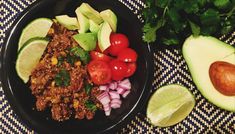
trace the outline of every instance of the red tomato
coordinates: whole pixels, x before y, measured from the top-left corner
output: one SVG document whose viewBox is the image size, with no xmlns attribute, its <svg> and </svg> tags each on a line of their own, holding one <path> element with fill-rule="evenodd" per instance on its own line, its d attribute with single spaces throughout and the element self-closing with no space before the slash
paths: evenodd
<svg viewBox="0 0 235 134">
<path fill-rule="evenodd" d="M 102 53 L 107 55 L 109 53 L 108 50 L 107 48 L 106 50 L 102 52 L 100 48 L 99 47 L 98 43 L 97 43 L 95 51 Z"/>
<path fill-rule="evenodd" d="M 125 77 L 127 70 L 127 66 L 124 62 L 117 60 L 112 60 L 109 64 L 111 69 L 112 77 L 113 80 L 121 80 Z"/>
<path fill-rule="evenodd" d="M 135 52 L 136 51 L 130 48 L 125 48 L 125 49 L 121 51 L 118 55 L 118 60 L 120 60 L 124 62 L 135 62 L 137 59 L 137 53 Z"/>
<path fill-rule="evenodd" d="M 109 83 L 111 80 L 111 70 L 107 62 L 96 60 L 94 60 L 92 61 L 88 64 L 88 71 L 91 77 L 91 79 L 94 83 L 95 84 L 100 85 Z"/>
<path fill-rule="evenodd" d="M 127 63 L 127 71 L 125 77 L 129 77 L 133 75 L 135 72 L 137 67 L 135 62 L 131 63 Z"/>
<path fill-rule="evenodd" d="M 119 52 L 121 52 L 123 49 L 128 47 L 129 45 L 129 41 L 127 37 L 126 36 L 126 35 L 118 33 L 112 33 L 110 36 L 110 41 L 111 45 L 108 49 L 110 55 L 115 56 L 117 56 Z"/>
<path fill-rule="evenodd" d="M 90 54 L 92 60 L 99 60 L 103 61 L 108 62 L 111 60 L 111 57 L 99 52 L 95 51 L 91 51 Z"/>
</svg>

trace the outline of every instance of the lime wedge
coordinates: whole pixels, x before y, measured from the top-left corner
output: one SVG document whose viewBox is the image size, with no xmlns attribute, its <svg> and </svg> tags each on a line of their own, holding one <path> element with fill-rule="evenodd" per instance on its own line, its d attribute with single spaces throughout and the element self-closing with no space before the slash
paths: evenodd
<svg viewBox="0 0 235 134">
<path fill-rule="evenodd" d="M 45 18 L 39 18 L 34 20 L 26 26 L 23 30 L 19 40 L 18 46 L 18 50 L 20 50 L 20 49 L 23 45 L 27 41 L 32 38 L 37 37 L 45 37 L 47 34 L 53 22 L 51 19 Z"/>
<path fill-rule="evenodd" d="M 35 68 L 39 61 L 42 55 L 46 48 L 49 41 L 45 38 L 36 37 L 27 41 L 20 50 L 18 54 L 18 56 L 16 62 L 16 70 L 20 78 L 21 78 L 26 84 L 29 79 L 29 77 L 33 69 Z"/>
<path fill-rule="evenodd" d="M 176 124 L 186 118 L 192 110 L 195 105 L 195 101 L 194 97 L 188 89 L 182 86 L 174 84 L 164 86 L 158 89 L 157 90 L 152 96 L 149 101 L 147 108 L 147 116 L 150 120 L 151 123 L 156 126 L 163 127 L 171 126 Z"/>
</svg>

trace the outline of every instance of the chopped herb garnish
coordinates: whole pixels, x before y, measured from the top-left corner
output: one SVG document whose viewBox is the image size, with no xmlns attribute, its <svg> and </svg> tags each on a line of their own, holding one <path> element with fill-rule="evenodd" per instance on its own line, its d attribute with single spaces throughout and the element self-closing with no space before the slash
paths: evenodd
<svg viewBox="0 0 235 134">
<path fill-rule="evenodd" d="M 85 90 L 86 94 L 88 94 L 89 95 L 92 89 L 92 85 L 90 84 L 86 84 L 85 86 Z"/>
<path fill-rule="evenodd" d="M 66 58 L 67 62 L 72 65 L 74 65 L 74 64 L 78 59 L 76 56 L 68 54 Z"/>
<path fill-rule="evenodd" d="M 92 111 L 93 112 L 95 112 L 97 109 L 96 105 L 90 100 L 87 100 L 85 103 L 86 108 Z"/>
<path fill-rule="evenodd" d="M 60 57 L 59 55 L 58 60 L 57 66 L 61 66 L 64 60 L 64 59 L 61 55 Z"/>
<path fill-rule="evenodd" d="M 204 35 L 219 36 L 231 32 L 235 27 L 235 0 L 146 0 L 145 2 L 146 6 L 143 10 L 142 14 L 145 21 L 143 29 L 144 35 L 143 40 L 148 43 L 157 41 L 159 45 L 159 43 L 167 45 L 177 45 L 182 44 L 186 38 L 192 34 L 193 36 Z"/>
<path fill-rule="evenodd" d="M 70 51 L 72 54 L 80 58 L 81 61 L 85 64 L 87 64 L 90 60 L 90 56 L 88 51 L 86 51 L 83 49 L 79 47 L 73 47 Z"/>
<path fill-rule="evenodd" d="M 60 72 L 56 74 L 54 79 L 55 81 L 56 86 L 69 86 L 70 82 L 70 75 L 68 71 L 64 69 L 63 69 L 59 71 Z"/>
</svg>

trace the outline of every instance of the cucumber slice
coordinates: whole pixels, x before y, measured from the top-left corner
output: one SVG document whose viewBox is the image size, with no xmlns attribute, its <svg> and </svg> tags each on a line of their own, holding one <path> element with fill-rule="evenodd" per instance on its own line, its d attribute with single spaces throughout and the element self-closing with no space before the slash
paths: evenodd
<svg viewBox="0 0 235 134">
<path fill-rule="evenodd" d="M 18 75 L 26 84 L 29 79 L 29 75 L 30 77 L 31 73 L 38 63 L 49 42 L 47 39 L 47 38 L 36 37 L 27 41 L 20 50 L 18 54 L 18 56 L 16 62 L 16 70 Z"/>
<path fill-rule="evenodd" d="M 25 43 L 26 42 L 30 39 L 36 37 L 45 37 L 47 34 L 53 22 L 51 19 L 45 18 L 39 18 L 34 20 L 26 26 L 23 30 L 20 37 L 18 45 L 18 52 Z"/>
</svg>

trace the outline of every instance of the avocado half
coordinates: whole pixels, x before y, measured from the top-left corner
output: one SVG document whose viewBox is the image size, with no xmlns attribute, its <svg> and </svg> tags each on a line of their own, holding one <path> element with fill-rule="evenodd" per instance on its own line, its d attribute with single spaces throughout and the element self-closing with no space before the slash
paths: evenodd
<svg viewBox="0 0 235 134">
<path fill-rule="evenodd" d="M 196 37 L 190 36 L 191 37 L 187 38 L 183 45 L 182 52 L 183 50 L 183 56 L 186 61 L 193 80 L 197 87 L 200 91 L 202 95 L 212 103 L 217 106 L 223 109 L 230 111 L 235 111 L 235 96 L 225 96 L 215 89 L 210 79 L 209 74 L 209 68 L 212 63 L 216 61 L 223 61 L 235 64 L 235 47 L 232 46 L 225 43 L 221 41 L 216 38 L 209 36 L 200 36 Z"/>
</svg>

